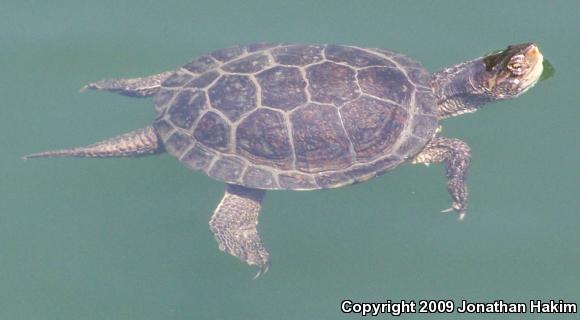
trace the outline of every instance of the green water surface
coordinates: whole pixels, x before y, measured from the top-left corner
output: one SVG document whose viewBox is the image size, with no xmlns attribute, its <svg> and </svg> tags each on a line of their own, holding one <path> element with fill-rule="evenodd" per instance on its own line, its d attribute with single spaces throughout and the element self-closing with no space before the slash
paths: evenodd
<svg viewBox="0 0 580 320">
<path fill-rule="evenodd" d="M 579 1 L 162 1 L 74 1 L 2 0 L 0 10 L 0 320 L 65 319 L 356 319 L 360 316 L 340 313 L 341 300 L 366 301 L 437 299 L 526 302 L 532 299 L 559 299 L 580 304 L 580 125 L 580 44 Z M 494 104 L 476 113 L 443 121 L 443 135 L 467 140 L 474 155 L 469 178 L 471 197 L 469 216 L 460 224 L 455 216 L 438 213 L 449 205 L 443 165 L 406 165 L 382 177 L 352 187 L 311 192 L 269 192 L 264 203 L 259 230 L 271 253 L 272 267 L 266 275 L 253 282 L 255 270 L 220 252 L 208 228 L 208 220 L 223 192 L 223 184 L 185 168 L 169 155 L 132 159 L 64 159 L 20 160 L 24 153 L 87 144 L 145 126 L 154 119 L 153 101 L 97 92 L 77 93 L 85 83 L 103 78 L 141 76 L 173 69 L 198 55 L 227 46 L 261 41 L 336 43 L 391 48 L 417 58 L 431 72 L 512 44 L 534 41 L 557 70 L 555 76 L 542 82 L 519 99 Z M 404 319 L 579 319 L 580 314 L 554 315 L 451 314 L 405 314 Z"/>
</svg>

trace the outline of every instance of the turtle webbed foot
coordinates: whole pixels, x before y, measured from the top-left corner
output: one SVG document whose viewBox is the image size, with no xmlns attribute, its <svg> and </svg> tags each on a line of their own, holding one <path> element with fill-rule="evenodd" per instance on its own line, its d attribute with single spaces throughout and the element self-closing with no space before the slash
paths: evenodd
<svg viewBox="0 0 580 320">
<path fill-rule="evenodd" d="M 257 229 L 259 212 L 261 207 L 261 202 L 265 193 L 264 190 L 252 189 L 234 185 L 227 185 L 225 195 L 215 211 L 210 221 L 209 225 L 221 251 L 225 251 L 252 266 L 257 266 L 259 270 L 254 279 L 268 271 L 270 265 L 269 254 L 262 242 L 259 236 Z"/>
<path fill-rule="evenodd" d="M 445 162 L 445 167 L 446 175 L 448 179 L 447 187 L 453 202 L 451 207 L 440 212 L 449 212 L 454 211 L 459 213 L 459 220 L 463 220 L 466 214 L 468 206 L 468 199 L 469 195 L 466 183 L 466 176 L 469 166 L 471 157 L 469 146 L 461 140 L 442 137 L 434 137 L 414 159 L 413 163 L 432 163 Z"/>
<path fill-rule="evenodd" d="M 215 239 L 218 243 L 219 249 L 226 252 L 231 255 L 238 258 L 251 266 L 255 266 L 259 269 L 254 279 L 267 272 L 270 265 L 269 254 L 258 235 L 256 230 L 232 229 L 220 224 L 216 224 L 213 218 L 210 229 L 214 234 Z"/>
</svg>

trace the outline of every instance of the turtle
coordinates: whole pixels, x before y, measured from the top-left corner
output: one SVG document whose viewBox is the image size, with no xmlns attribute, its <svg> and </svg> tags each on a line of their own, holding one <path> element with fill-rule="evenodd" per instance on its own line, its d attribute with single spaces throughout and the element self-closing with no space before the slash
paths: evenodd
<svg viewBox="0 0 580 320">
<path fill-rule="evenodd" d="M 460 139 L 444 137 L 440 133 L 440 120 L 474 112 L 489 103 L 519 96 L 535 84 L 542 73 L 543 57 L 535 43 L 511 44 L 505 49 L 467 61 L 431 74 L 414 59 L 393 50 L 329 44 L 256 43 L 217 50 L 192 60 L 178 69 L 140 78 L 107 79 L 87 84 L 81 91 L 89 89 L 109 91 L 132 97 L 154 97 L 157 116 L 152 125 L 87 146 L 29 154 L 25 159 L 41 157 L 135 157 L 168 152 L 188 167 L 226 184 L 224 196 L 212 215 L 209 225 L 220 249 L 259 269 L 256 277 L 268 270 L 271 258 L 257 231 L 259 213 L 266 190 L 303 190 L 330 189 L 365 181 L 391 170 L 404 163 L 444 163 L 452 205 L 443 212 L 455 211 L 462 220 L 468 209 L 467 172 L 471 161 L 470 146 Z"/>
</svg>

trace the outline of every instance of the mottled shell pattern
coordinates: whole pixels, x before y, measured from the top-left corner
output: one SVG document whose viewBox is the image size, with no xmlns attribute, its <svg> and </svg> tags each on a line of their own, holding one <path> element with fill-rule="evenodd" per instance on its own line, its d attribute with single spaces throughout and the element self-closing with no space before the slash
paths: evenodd
<svg viewBox="0 0 580 320">
<path fill-rule="evenodd" d="M 178 70 L 162 84 L 162 88 L 156 97 L 157 118 L 154 124 L 167 151 L 188 167 L 205 172 L 210 177 L 224 182 L 255 188 L 305 190 L 337 187 L 369 179 L 395 167 L 420 151 L 433 136 L 438 125 L 435 102 L 429 82 L 430 75 L 420 64 L 401 54 L 382 49 L 371 49 L 336 45 L 270 44 L 255 44 L 219 50 L 194 60 Z"/>
</svg>

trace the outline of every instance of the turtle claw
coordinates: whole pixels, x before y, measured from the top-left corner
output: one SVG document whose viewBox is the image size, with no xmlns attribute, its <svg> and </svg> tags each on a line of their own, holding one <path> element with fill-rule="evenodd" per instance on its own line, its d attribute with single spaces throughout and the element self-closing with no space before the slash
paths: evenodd
<svg viewBox="0 0 580 320">
<path fill-rule="evenodd" d="M 80 90 L 79 88 L 79 93 L 83 93 L 89 90 L 99 89 L 92 84 L 91 84 L 83 86 Z"/>
<path fill-rule="evenodd" d="M 79 91 L 81 93 L 85 92 L 88 90 L 112 90 L 103 85 L 102 84 L 103 81 L 98 81 L 96 82 L 90 83 L 82 87 Z"/>
<path fill-rule="evenodd" d="M 451 207 L 440 211 L 442 213 L 449 213 L 454 211 L 458 213 L 459 214 L 458 219 L 460 221 L 461 221 L 465 218 L 466 214 L 466 212 L 465 208 L 461 208 L 458 204 L 454 203 L 453 203 Z"/>
<path fill-rule="evenodd" d="M 266 273 L 267 272 L 268 272 L 270 266 L 270 262 L 268 260 L 267 262 L 260 266 L 259 267 L 258 271 L 254 277 L 253 276 L 252 280 L 255 280 Z"/>
</svg>

